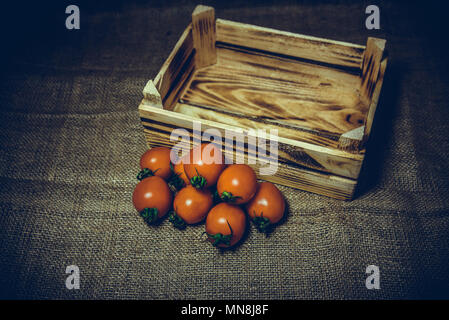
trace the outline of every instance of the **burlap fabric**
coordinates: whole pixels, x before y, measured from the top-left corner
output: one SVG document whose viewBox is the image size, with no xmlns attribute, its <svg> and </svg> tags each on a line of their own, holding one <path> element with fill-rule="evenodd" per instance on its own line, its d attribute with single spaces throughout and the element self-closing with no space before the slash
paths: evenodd
<svg viewBox="0 0 449 320">
<path fill-rule="evenodd" d="M 390 57 L 382 97 L 356 199 L 348 203 L 281 186 L 289 205 L 289 217 L 268 239 L 251 228 L 244 243 L 233 251 L 220 252 L 201 240 L 203 225 L 177 231 L 166 220 L 159 227 L 148 227 L 134 210 L 131 199 L 139 157 L 147 149 L 137 110 L 146 81 L 154 77 L 189 21 L 195 3 L 189 2 L 167 5 L 135 2 L 94 7 L 90 4 L 81 4 L 81 30 L 69 31 L 64 28 L 65 6 L 53 7 L 28 30 L 2 29 L 14 43 L 16 50 L 7 51 L 1 76 L 0 165 L 0 286 L 2 298 L 101 299 L 113 298 L 166 299 L 263 299 L 434 298 L 449 297 L 449 248 L 448 81 L 447 43 L 438 31 L 445 21 L 436 8 L 430 9 L 407 3 L 381 3 L 381 31 L 368 31 L 365 27 L 365 8 L 369 3 L 328 1 L 298 3 L 213 3 L 218 17 L 300 33 L 363 44 L 368 36 L 387 38 Z M 80 268 L 80 290 L 68 290 L 65 286 L 65 267 L 73 264 Z M 366 267 L 372 264 L 379 266 L 381 275 L 380 290 L 366 290 Z"/>
</svg>

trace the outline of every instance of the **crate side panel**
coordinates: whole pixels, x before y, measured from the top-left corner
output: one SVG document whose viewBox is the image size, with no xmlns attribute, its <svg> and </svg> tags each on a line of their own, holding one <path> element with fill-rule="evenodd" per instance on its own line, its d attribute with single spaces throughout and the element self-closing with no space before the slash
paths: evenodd
<svg viewBox="0 0 449 320">
<path fill-rule="evenodd" d="M 163 100 L 167 100 L 167 95 L 173 90 L 172 88 L 176 85 L 177 81 L 182 75 L 180 75 L 185 69 L 185 65 L 188 64 L 192 57 L 194 50 L 193 44 L 192 29 L 190 24 L 185 30 L 172 50 L 169 56 L 162 66 L 159 72 L 156 76 L 153 81 Z"/>
<path fill-rule="evenodd" d="M 221 19 L 217 19 L 216 23 L 217 37 L 217 41 L 228 43 L 244 47 L 248 47 L 281 54 L 325 63 L 355 69 L 360 69 L 364 46 L 307 36 L 241 23 Z"/>
<path fill-rule="evenodd" d="M 331 173 L 345 177 L 357 179 L 364 156 L 363 154 L 353 154 L 349 153 L 291 140 L 276 136 L 270 136 L 270 132 L 267 132 L 266 139 L 278 142 L 278 161 L 294 166 L 304 167 L 323 172 Z M 245 141 L 249 141 L 249 137 L 255 137 L 257 133 L 252 131 L 215 122 L 193 118 L 189 116 L 171 111 L 150 108 L 142 104 L 139 108 L 141 118 L 144 124 L 148 122 L 161 130 L 171 131 L 178 128 L 185 128 L 192 131 L 194 122 L 201 124 L 201 130 L 213 129 L 218 131 L 224 137 L 225 131 L 232 132 L 239 132 L 243 134 Z M 250 147 L 255 150 L 255 146 Z"/>
<path fill-rule="evenodd" d="M 257 162 L 253 164 L 249 164 L 255 171 L 259 179 L 269 181 L 294 188 L 323 195 L 337 199 L 344 200 L 348 200 L 352 199 L 356 184 L 355 180 L 309 171 L 305 169 L 301 169 L 284 164 L 279 163 L 277 171 L 275 175 L 259 175 L 259 168 L 266 165 Z M 145 126 L 144 131 L 147 144 L 149 148 L 159 146 L 172 147 L 177 143 L 170 141 L 170 133 L 162 131 L 154 127 Z M 227 157 L 232 157 L 235 155 L 224 152 Z M 245 155 L 245 163 L 248 163 L 248 155 Z"/>
</svg>

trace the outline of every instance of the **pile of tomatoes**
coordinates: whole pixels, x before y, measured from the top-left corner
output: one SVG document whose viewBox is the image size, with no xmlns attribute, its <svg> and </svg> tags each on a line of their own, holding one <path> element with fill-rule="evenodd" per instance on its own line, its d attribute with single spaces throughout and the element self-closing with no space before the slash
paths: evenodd
<svg viewBox="0 0 449 320">
<path fill-rule="evenodd" d="M 154 223 L 168 214 L 170 222 L 177 228 L 182 229 L 189 225 L 197 224 L 205 220 L 205 232 L 210 242 L 215 246 L 224 248 L 236 245 L 242 238 L 247 228 L 247 215 L 259 231 L 267 232 L 284 217 L 285 201 L 283 196 L 274 184 L 267 182 L 258 183 L 256 175 L 251 167 L 245 164 L 236 164 L 226 165 L 221 150 L 211 143 L 203 143 L 194 147 L 191 151 L 173 166 L 170 159 L 171 149 L 164 147 L 154 147 L 143 154 L 140 160 L 141 170 L 137 177 L 140 181 L 135 188 L 133 195 L 133 205 L 148 225 Z"/>
</svg>

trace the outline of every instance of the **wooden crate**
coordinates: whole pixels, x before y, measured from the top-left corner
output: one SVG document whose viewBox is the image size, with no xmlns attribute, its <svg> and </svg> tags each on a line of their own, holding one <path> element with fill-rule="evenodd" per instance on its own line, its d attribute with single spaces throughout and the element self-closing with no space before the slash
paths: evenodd
<svg viewBox="0 0 449 320">
<path fill-rule="evenodd" d="M 170 141 L 170 134 L 174 128 L 185 128 L 192 135 L 193 123 L 199 121 L 203 129 L 216 129 L 224 135 L 225 129 L 250 137 L 255 134 L 252 129 L 278 129 L 278 169 L 275 175 L 260 176 L 261 179 L 347 201 L 352 198 L 365 154 L 365 143 L 369 137 L 387 63 L 387 58 L 384 50 L 386 41 L 382 39 L 368 38 L 366 46 L 307 36 L 215 18 L 214 8 L 199 5 L 192 13 L 192 22 L 185 30 L 155 78 L 149 81 L 143 90 L 144 98 L 138 107 L 148 146 L 173 146 L 177 141 Z M 255 147 L 248 142 L 244 145 L 245 160 L 249 161 L 257 155 Z M 253 166 L 256 170 L 262 165 L 258 162 Z M 235 153 L 238 147 L 234 146 L 231 152 Z"/>
</svg>

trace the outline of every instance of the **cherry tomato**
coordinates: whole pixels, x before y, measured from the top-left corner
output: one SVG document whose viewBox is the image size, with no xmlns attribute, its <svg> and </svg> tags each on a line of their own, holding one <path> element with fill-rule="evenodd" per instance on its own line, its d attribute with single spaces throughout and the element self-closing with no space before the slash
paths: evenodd
<svg viewBox="0 0 449 320">
<path fill-rule="evenodd" d="M 140 163 L 140 167 L 142 171 L 138 174 L 138 179 L 141 180 L 149 176 L 158 176 L 166 180 L 171 176 L 170 157 L 171 149 L 166 147 L 154 147 L 147 151 L 141 156 Z"/>
<path fill-rule="evenodd" d="M 174 189 L 179 190 L 188 185 L 190 185 L 190 183 L 189 179 L 188 179 L 184 169 L 184 162 L 189 159 L 189 154 L 188 154 L 181 158 L 179 162 L 173 166 L 173 173 L 171 180 L 171 184 L 176 188 Z"/>
<path fill-rule="evenodd" d="M 190 183 L 197 188 L 201 188 L 213 186 L 217 182 L 218 178 L 225 166 L 224 156 L 221 151 L 214 145 L 210 143 L 204 143 L 193 148 L 190 152 L 188 163 L 184 164 L 185 173 L 190 180 Z"/>
<path fill-rule="evenodd" d="M 173 205 L 174 212 L 170 213 L 170 220 L 174 226 L 181 229 L 185 227 L 185 224 L 195 224 L 201 222 L 206 216 L 210 210 L 213 204 L 213 199 L 211 191 L 207 189 L 201 190 L 189 185 L 182 189 L 176 194 Z"/>
<path fill-rule="evenodd" d="M 151 223 L 166 215 L 170 208 L 172 203 L 172 194 L 166 182 L 161 177 L 155 176 L 151 176 L 144 179 L 137 184 L 133 193 L 133 197 L 132 197 L 134 206 L 147 223 Z"/>
<path fill-rule="evenodd" d="M 207 216 L 205 228 L 209 241 L 211 241 L 214 246 L 221 247 L 231 247 L 241 240 L 246 228 L 246 215 L 240 207 L 226 203 L 220 203 L 211 209 Z"/>
<path fill-rule="evenodd" d="M 245 164 L 233 164 L 224 169 L 219 178 L 217 184 L 217 190 L 220 197 L 223 201 L 235 204 L 244 204 L 251 200 L 256 192 L 257 186 L 257 178 L 252 168 Z"/>
<path fill-rule="evenodd" d="M 246 209 L 250 217 L 259 231 L 263 232 L 267 232 L 270 226 L 280 221 L 284 215 L 285 209 L 285 201 L 282 194 L 275 185 L 269 182 L 263 182 L 258 184 L 256 193 L 249 203 L 246 204 Z"/>
</svg>

